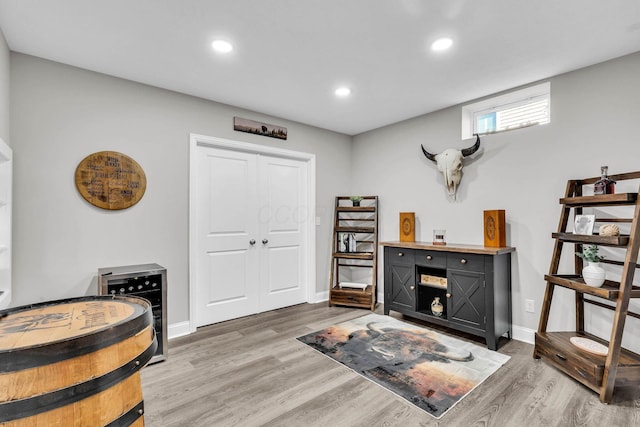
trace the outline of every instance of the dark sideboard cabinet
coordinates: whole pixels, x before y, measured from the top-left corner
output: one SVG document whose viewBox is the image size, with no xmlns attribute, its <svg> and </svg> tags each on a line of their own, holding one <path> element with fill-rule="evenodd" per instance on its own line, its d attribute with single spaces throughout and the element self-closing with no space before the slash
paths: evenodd
<svg viewBox="0 0 640 427">
<path fill-rule="evenodd" d="M 453 244 L 439 245 L 417 242 L 383 242 L 384 252 L 384 313 L 388 315 L 391 310 L 422 320 L 485 338 L 489 349 L 497 350 L 499 338 L 506 333 L 509 339 L 512 333 L 511 292 L 511 254 L 515 249 L 511 247 L 491 247 Z M 443 307 L 434 314 L 431 306 L 437 297 Z"/>
</svg>

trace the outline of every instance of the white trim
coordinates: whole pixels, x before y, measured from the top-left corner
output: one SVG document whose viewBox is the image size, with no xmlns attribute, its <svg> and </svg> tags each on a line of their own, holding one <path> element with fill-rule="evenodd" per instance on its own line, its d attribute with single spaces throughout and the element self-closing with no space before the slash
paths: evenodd
<svg viewBox="0 0 640 427">
<path fill-rule="evenodd" d="M 190 137 L 189 192 L 189 290 L 190 294 L 189 303 L 189 331 L 194 333 L 196 329 L 195 318 L 195 274 L 196 232 L 194 224 L 196 223 L 196 211 L 195 200 L 197 181 L 197 173 L 195 165 L 196 153 L 198 145 L 250 153 L 268 155 L 276 157 L 306 161 L 308 166 L 308 175 L 307 204 L 309 208 L 309 225 L 307 229 L 307 239 L 308 245 L 307 258 L 307 279 L 306 300 L 311 303 L 315 301 L 316 285 L 316 229 L 315 225 L 316 211 L 316 158 L 315 154 L 308 153 L 244 142 L 191 133 Z"/>
<path fill-rule="evenodd" d="M 531 329 L 515 325 L 512 325 L 512 338 L 515 340 L 520 341 L 531 344 L 534 344 L 536 330 Z"/>
<path fill-rule="evenodd" d="M 0 175 L 2 178 L 0 181 L 0 309 L 6 308 L 10 305 L 12 298 L 12 210 L 13 206 L 12 202 L 13 170 L 13 152 L 10 146 L 0 137 Z"/>
<path fill-rule="evenodd" d="M 174 324 L 168 325 L 167 332 L 168 338 L 169 340 L 192 333 L 190 321 L 184 321 Z"/>
<path fill-rule="evenodd" d="M 329 300 L 329 291 L 323 291 L 321 292 L 316 292 L 312 303 L 317 303 L 324 302 Z"/>
</svg>

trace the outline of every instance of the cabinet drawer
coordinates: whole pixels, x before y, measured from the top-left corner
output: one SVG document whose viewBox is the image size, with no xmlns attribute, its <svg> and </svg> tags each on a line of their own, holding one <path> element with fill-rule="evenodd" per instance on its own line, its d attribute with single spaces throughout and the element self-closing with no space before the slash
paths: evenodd
<svg viewBox="0 0 640 427">
<path fill-rule="evenodd" d="M 592 357 L 585 356 L 567 343 L 567 340 L 558 339 L 553 334 L 545 334 L 541 335 L 536 332 L 534 355 L 540 357 L 551 365 L 577 379 L 583 383 L 598 387 L 602 384 L 603 374 L 604 356 L 601 363 L 594 361 Z"/>
<path fill-rule="evenodd" d="M 371 305 L 372 299 L 372 292 L 371 285 L 364 290 L 344 289 L 336 288 L 332 289 L 331 294 L 331 302 L 334 304 L 357 304 L 366 306 Z"/>
<path fill-rule="evenodd" d="M 446 268 L 447 258 L 447 253 L 445 252 L 419 250 L 415 252 L 415 263 L 418 265 L 437 268 Z"/>
<path fill-rule="evenodd" d="M 451 252 L 447 254 L 447 268 L 459 270 L 469 271 L 484 272 L 484 262 L 485 256 L 483 255 L 474 254 L 456 253 Z"/>
<path fill-rule="evenodd" d="M 414 250 L 412 249 L 392 247 L 385 247 L 385 255 L 388 259 L 391 264 L 414 264 Z"/>
</svg>

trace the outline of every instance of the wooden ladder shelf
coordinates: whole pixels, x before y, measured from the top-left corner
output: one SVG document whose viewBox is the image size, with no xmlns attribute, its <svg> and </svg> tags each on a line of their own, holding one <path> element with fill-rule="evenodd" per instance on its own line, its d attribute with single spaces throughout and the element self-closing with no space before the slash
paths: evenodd
<svg viewBox="0 0 640 427">
<path fill-rule="evenodd" d="M 549 273 L 545 276 L 546 290 L 535 340 L 534 357 L 542 359 L 598 393 L 601 402 L 607 403 L 611 401 L 615 387 L 640 385 L 640 355 L 622 347 L 623 332 L 627 315 L 640 319 L 640 315 L 628 311 L 630 298 L 640 298 L 640 287 L 633 285 L 640 244 L 640 201 L 639 192 L 601 195 L 583 195 L 583 186 L 592 186 L 600 177 L 585 179 L 568 181 L 565 196 L 559 200 L 562 208 L 557 232 L 552 234 L 555 242 Z M 583 260 L 575 255 L 575 274 L 558 274 L 561 255 L 565 243 L 573 244 L 576 252 L 582 252 L 583 243 L 624 249 L 624 260 L 606 260 L 601 262 L 622 268 L 619 281 L 608 280 L 600 287 L 592 287 L 586 284 L 581 276 Z M 553 294 L 556 287 L 569 289 L 575 292 L 575 331 L 547 332 Z M 574 215 L 582 214 L 584 207 L 595 208 L 596 223 L 613 223 L 630 225 L 629 233 L 618 236 L 582 235 L 568 231 L 569 220 L 572 210 Z M 585 330 L 585 304 L 596 307 L 614 311 L 609 342 Z M 571 342 L 572 337 L 583 337 L 605 346 L 607 356 L 580 349 Z M 640 171 L 609 176 L 620 188 L 621 181 L 640 179 Z M 611 212 L 622 206 L 633 211 L 633 218 L 612 217 Z M 598 216 L 604 208 L 606 216 Z"/>
<path fill-rule="evenodd" d="M 348 196 L 337 196 L 335 202 L 335 207 L 330 282 L 330 292 L 329 305 L 341 305 L 364 308 L 374 310 L 377 302 L 377 258 L 378 236 L 378 196 L 364 196 L 359 206 L 353 206 Z"/>
</svg>

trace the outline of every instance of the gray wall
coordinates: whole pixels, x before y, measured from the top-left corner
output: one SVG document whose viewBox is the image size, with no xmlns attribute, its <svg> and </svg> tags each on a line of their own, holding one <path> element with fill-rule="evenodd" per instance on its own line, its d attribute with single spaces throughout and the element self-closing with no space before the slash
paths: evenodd
<svg viewBox="0 0 640 427">
<path fill-rule="evenodd" d="M 2 31 L 0 29 L 0 136 L 6 143 L 10 145 L 9 137 L 10 135 L 10 85 L 10 53 Z"/>
<path fill-rule="evenodd" d="M 638 131 L 640 112 L 640 52 L 619 59 L 551 78 L 551 124 L 482 137 L 482 151 L 466 164 L 457 201 L 447 200 L 441 176 L 433 164 L 422 155 L 420 144 L 435 152 L 472 145 L 472 140 L 461 141 L 461 105 L 355 136 L 353 146 L 354 164 L 352 190 L 356 193 L 378 193 L 381 206 L 380 240 L 398 240 L 398 212 L 415 211 L 417 219 L 417 239 L 430 242 L 434 228 L 446 228 L 448 242 L 483 244 L 483 210 L 506 209 L 508 244 L 518 249 L 513 256 L 513 318 L 518 333 L 532 336 L 531 331 L 536 329 L 545 286 L 543 275 L 548 271 L 553 245 L 551 233 L 557 229 L 560 210 L 558 200 L 564 193 L 567 179 L 600 175 L 600 165 L 608 165 L 610 174 L 640 170 L 640 140 Z M 551 325 L 555 328 L 571 329 L 573 300 L 570 294 L 562 290 L 557 293 Z M 525 299 L 535 299 L 536 313 L 525 313 Z M 587 319 L 596 329 L 603 323 L 598 315 Z M 630 317 L 629 326 L 638 335 L 640 322 Z M 563 268 L 570 268 L 572 262 L 568 259 Z"/>
<path fill-rule="evenodd" d="M 317 174 L 317 213 L 322 223 L 317 228 L 317 291 L 326 292 L 328 285 L 332 207 L 334 195 L 347 193 L 350 179 L 348 164 L 350 158 L 351 138 L 347 136 L 108 76 L 17 53 L 11 53 L 11 117 L 12 121 L 11 138 L 14 151 L 14 259 L 13 306 L 53 299 L 96 293 L 96 270 L 101 267 L 156 262 L 168 269 L 168 318 L 170 325 L 188 320 L 188 224 L 189 134 L 194 133 L 272 146 L 315 154 Z M 80 161 L 90 153 L 103 150 L 120 151 L 134 158 L 145 171 L 148 183 L 147 190 L 141 201 L 131 208 L 121 211 L 106 211 L 93 207 L 81 198 L 74 185 L 74 171 Z M 233 119 L 236 115 L 288 127 L 288 140 L 284 141 L 232 131 Z"/>
<path fill-rule="evenodd" d="M 481 152 L 467 162 L 457 201 L 447 200 L 439 173 L 420 153 L 421 142 L 434 151 L 471 144 L 460 140 L 461 105 L 352 137 L 343 135 L 23 55 L 11 53 L 11 140 L 14 151 L 14 305 L 95 292 L 95 272 L 98 267 L 157 261 L 169 270 L 169 323 L 188 320 L 188 144 L 190 132 L 314 153 L 317 157 L 317 209 L 322 223 L 317 229 L 317 292 L 327 291 L 333 197 L 337 194 L 376 194 L 381 197 L 380 240 L 398 240 L 398 211 L 416 211 L 418 240 L 430 241 L 433 228 L 446 228 L 448 242 L 483 244 L 482 210 L 506 209 L 508 244 L 517 247 L 513 259 L 513 310 L 516 336 L 528 340 L 536 328 L 553 244 L 550 234 L 556 229 L 560 210 L 558 199 L 562 196 L 567 179 L 598 175 L 600 165 L 607 164 L 612 173 L 640 170 L 640 147 L 637 128 L 640 112 L 640 53 L 551 78 L 552 124 L 483 137 Z M 81 199 L 74 187 L 73 173 L 79 161 L 89 153 L 109 149 L 121 151 L 135 158 L 146 171 L 149 184 L 141 203 L 125 211 L 109 212 L 94 208 Z M 231 125 L 234 114 L 289 127 L 289 138 L 286 142 L 234 132 Z M 571 293 L 557 291 L 550 329 L 571 329 L 573 317 Z M 587 315 L 588 327 L 606 337 L 607 312 Z M 629 318 L 625 344 L 634 349 L 628 338 L 640 333 L 639 321 Z M 535 299 L 536 313 L 524 312 L 524 299 Z M 0 117 L 7 123 L 6 97 L 0 98 Z M 6 62 L 0 53 L 0 81 L 6 81 Z M 561 264 L 567 273 L 572 265 L 568 255 Z M 640 312 L 637 301 L 631 307 Z"/>
</svg>

